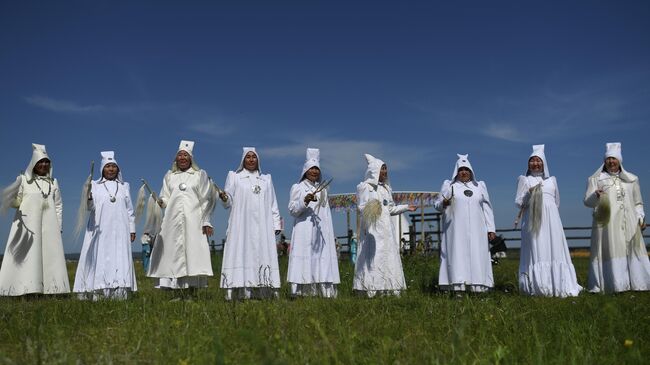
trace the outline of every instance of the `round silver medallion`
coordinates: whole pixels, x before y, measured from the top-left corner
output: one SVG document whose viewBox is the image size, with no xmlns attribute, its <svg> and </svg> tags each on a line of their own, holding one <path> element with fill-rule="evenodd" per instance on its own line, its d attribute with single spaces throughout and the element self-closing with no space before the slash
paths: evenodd
<svg viewBox="0 0 650 365">
<path fill-rule="evenodd" d="M 473 195 L 473 191 L 469 190 L 465 190 L 464 193 L 465 196 L 470 197 Z"/>
<path fill-rule="evenodd" d="M 187 185 L 185 183 L 181 183 L 179 186 L 179 188 L 181 191 L 185 191 L 187 189 Z"/>
<path fill-rule="evenodd" d="M 256 185 L 252 186 L 252 192 L 255 194 L 259 194 L 261 190 L 261 187 L 259 185 Z"/>
<path fill-rule="evenodd" d="M 116 198 L 112 196 L 110 198 L 110 202 L 113 203 L 116 201 Z"/>
<path fill-rule="evenodd" d="M 383 199 L 383 205 L 386 206 L 388 205 L 388 201 L 385 199 Z"/>
</svg>

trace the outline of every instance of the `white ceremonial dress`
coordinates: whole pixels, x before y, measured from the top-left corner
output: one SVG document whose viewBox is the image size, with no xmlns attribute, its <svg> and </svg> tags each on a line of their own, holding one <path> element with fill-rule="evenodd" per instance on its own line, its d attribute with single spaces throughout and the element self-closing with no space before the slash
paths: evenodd
<svg viewBox="0 0 650 365">
<path fill-rule="evenodd" d="M 227 290 L 226 296 L 227 300 L 237 299 L 277 297 L 280 286 L 280 279 L 275 236 L 275 230 L 281 230 L 281 221 L 271 176 L 267 174 L 261 174 L 257 171 L 251 172 L 245 169 L 241 169 L 237 172 L 229 171 L 224 188 L 228 197 L 224 205 L 230 212 L 221 275 L 221 287 Z"/>
<path fill-rule="evenodd" d="M 19 191 L 13 206 L 17 208 L 11 227 L 0 272 L 0 295 L 7 296 L 17 296 L 33 293 L 53 294 L 70 293 L 70 288 L 61 234 L 62 226 L 62 202 L 57 180 L 43 177 L 34 176 L 33 180 L 29 181 L 25 175 L 20 175 L 21 181 Z"/>
<path fill-rule="evenodd" d="M 366 222 L 362 222 L 362 228 L 358 248 L 358 253 L 353 284 L 353 289 L 365 293 L 368 297 L 372 297 L 378 292 L 399 295 L 400 291 L 407 289 L 404 277 L 400 254 L 400 244 L 395 238 L 395 228 L 390 215 L 399 215 L 408 210 L 408 205 L 395 205 L 392 196 L 392 190 L 389 185 L 383 184 L 374 185 L 367 182 L 362 182 L 357 187 L 357 200 L 359 209 L 363 210 L 368 202 L 375 199 L 381 201 L 381 214 L 376 223 L 367 225 Z"/>
<path fill-rule="evenodd" d="M 606 192 L 599 198 L 609 200 L 610 209 L 609 220 L 606 224 L 602 225 L 594 218 L 592 227 L 590 265 L 588 280 L 588 288 L 590 292 L 602 292 L 606 293 L 627 291 L 631 290 L 638 291 L 650 290 L 650 263 L 644 239 L 638 223 L 644 220 L 643 206 L 638 177 L 624 170 L 618 175 L 598 170 L 589 180 L 584 202 L 587 207 L 598 209 L 599 199 L 595 193 L 598 188 Z"/>
<path fill-rule="evenodd" d="M 193 287 L 207 287 L 207 276 L 213 276 L 210 252 L 207 237 L 202 233 L 203 226 L 211 226 L 209 219 L 210 213 L 208 208 L 211 190 L 211 184 L 205 171 L 191 167 L 185 171 L 168 171 L 163 181 L 163 186 L 160 194 L 165 210 L 160 232 L 156 237 L 152 251 L 150 264 L 147 276 L 159 278 L 159 283 L 158 287 L 175 289 Z"/>
<path fill-rule="evenodd" d="M 116 299 L 126 299 L 128 292 L 137 290 L 137 285 L 132 256 L 130 234 L 135 232 L 135 217 L 128 183 L 115 180 L 99 180 L 91 182 L 91 193 L 93 199 L 88 202 L 90 211 L 90 215 L 86 229 L 82 248 L 76 273 L 73 291 L 77 293 L 91 293 L 101 295 L 92 297 L 96 299 L 102 297 Z M 116 201 L 111 201 L 112 196 Z"/>
<path fill-rule="evenodd" d="M 295 218 L 292 233 L 287 279 L 291 286 L 291 295 L 320 295 L 324 297 L 336 297 L 337 293 L 335 285 L 340 283 L 337 252 L 332 220 L 326 189 L 316 195 L 318 201 L 310 202 L 306 207 L 304 200 L 306 195 L 315 191 L 317 186 L 305 178 L 299 183 L 293 185 L 290 192 L 289 211 Z"/>
<path fill-rule="evenodd" d="M 483 292 L 493 287 L 494 283 L 487 232 L 495 232 L 494 217 L 486 186 L 483 181 L 470 181 L 466 183 L 455 181 L 445 180 L 434 203 L 434 207 L 439 211 L 443 212 L 442 219 L 442 240 L 440 248 L 440 259 L 439 284 L 441 289 L 445 290 Z M 452 185 L 454 193 L 450 205 L 445 208 L 442 199 L 452 197 Z"/>
<path fill-rule="evenodd" d="M 577 296 L 582 289 L 577 280 L 574 267 L 572 263 L 559 212 L 560 197 L 555 177 L 551 176 L 547 178 L 529 175 L 518 177 L 518 186 L 515 200 L 516 206 L 520 209 L 524 207 L 521 222 L 521 242 L 519 276 L 519 287 L 521 292 L 530 295 L 553 296 L 560 297 Z M 543 201 L 541 216 L 541 225 L 538 234 L 529 231 L 530 219 L 529 199 L 531 195 L 529 189 L 539 184 L 542 183 Z"/>
</svg>

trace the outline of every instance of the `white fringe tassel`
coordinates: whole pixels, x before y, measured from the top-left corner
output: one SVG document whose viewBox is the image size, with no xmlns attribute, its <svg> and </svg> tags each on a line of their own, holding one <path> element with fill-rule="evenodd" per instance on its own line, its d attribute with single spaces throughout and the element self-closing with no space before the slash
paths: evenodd
<svg viewBox="0 0 650 365">
<path fill-rule="evenodd" d="M 528 230 L 535 235 L 538 235 L 541 225 L 542 216 L 543 208 L 543 197 L 542 184 L 537 184 L 533 189 L 529 201 L 529 219 Z"/>
<path fill-rule="evenodd" d="M 150 196 L 148 200 L 146 205 L 147 215 L 146 220 L 144 226 L 144 233 L 146 233 L 153 237 L 159 233 L 161 229 L 162 219 L 162 209 L 154 199 Z"/>
<path fill-rule="evenodd" d="M 144 208 L 145 204 L 144 200 L 145 198 L 145 186 L 143 183 L 142 185 L 138 191 L 136 202 L 135 216 L 136 222 L 140 221 L 144 212 Z"/>
<path fill-rule="evenodd" d="M 88 198 L 90 193 L 90 189 L 92 177 L 92 175 L 89 175 L 84 183 L 81 191 L 80 202 L 77 215 L 77 219 L 73 233 L 76 240 L 82 231 L 85 227 L 87 223 L 88 203 Z"/>
<path fill-rule="evenodd" d="M 376 224 L 380 217 L 382 212 L 382 203 L 376 199 L 372 199 L 367 203 L 363 209 L 362 213 L 364 222 L 366 227 L 369 227 Z"/>
<path fill-rule="evenodd" d="M 2 215 L 6 215 L 10 207 L 17 207 L 15 203 L 16 203 L 16 199 L 20 188 L 22 177 L 19 175 L 16 179 L 16 181 L 8 186 L 2 190 L 1 196 L 0 207 L 0 211 Z"/>
</svg>

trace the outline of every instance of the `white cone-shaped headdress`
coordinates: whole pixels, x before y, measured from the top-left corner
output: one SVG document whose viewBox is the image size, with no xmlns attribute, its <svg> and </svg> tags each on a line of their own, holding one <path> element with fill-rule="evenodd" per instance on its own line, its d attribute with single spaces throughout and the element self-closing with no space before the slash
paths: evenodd
<svg viewBox="0 0 650 365">
<path fill-rule="evenodd" d="M 51 178 L 52 176 L 53 166 L 51 160 L 48 155 L 46 151 L 45 145 L 36 144 L 32 143 L 33 154 L 29 164 L 24 172 L 26 177 L 28 181 L 33 179 L 33 171 L 34 167 L 37 163 L 39 161 L 46 158 L 50 160 L 50 170 L 47 176 Z"/>
<path fill-rule="evenodd" d="M 371 184 L 378 185 L 381 166 L 385 164 L 382 160 L 378 159 L 373 156 L 369 154 L 364 154 L 367 161 L 368 165 L 365 175 L 364 181 Z M 388 179 L 384 183 L 389 185 Z"/>
<path fill-rule="evenodd" d="M 620 142 L 615 142 L 613 143 L 606 143 L 606 150 L 604 158 L 612 157 L 617 159 L 621 164 L 623 163 L 622 152 L 622 147 Z"/>
<path fill-rule="evenodd" d="M 468 168 L 472 173 L 472 181 L 476 181 L 475 174 L 472 167 L 470 162 L 468 159 L 468 154 L 463 155 L 461 154 L 457 154 L 458 158 L 458 159 L 455 165 L 455 168 L 452 174 L 452 179 L 450 180 L 454 181 L 457 177 L 459 168 L 464 167 Z"/>
<path fill-rule="evenodd" d="M 102 151 L 101 154 L 102 159 L 101 162 L 100 175 L 101 175 L 99 180 L 103 179 L 103 170 L 106 165 L 110 163 L 112 163 L 118 166 L 118 170 L 119 170 L 117 178 L 118 181 L 123 182 L 121 170 L 119 167 L 119 165 L 116 160 L 114 155 L 114 151 Z"/>
<path fill-rule="evenodd" d="M 532 146 L 533 150 L 530 156 L 529 155 L 529 160 L 533 157 L 538 157 L 542 160 L 543 164 L 543 169 L 544 173 L 543 177 L 546 178 L 550 177 L 550 175 L 548 165 L 545 157 L 545 153 L 544 151 L 545 145 L 541 144 L 542 145 L 534 145 Z M 527 168 L 526 175 L 530 175 L 531 174 L 529 170 Z"/>
<path fill-rule="evenodd" d="M 299 180 L 301 181 L 305 178 L 305 174 L 309 169 L 313 167 L 318 167 L 320 170 L 320 153 L 319 149 L 311 148 L 307 148 L 306 155 L 306 160 L 303 166 L 301 175 Z M 321 180 L 319 177 L 319 182 Z"/>
<path fill-rule="evenodd" d="M 258 162 L 258 171 L 261 175 L 261 162 L 259 154 L 256 151 L 255 147 L 243 147 L 243 151 L 241 160 L 239 166 L 236 171 L 237 172 L 242 171 L 244 168 L 244 159 L 248 152 L 252 152 L 257 156 Z"/>
<path fill-rule="evenodd" d="M 186 152 L 190 155 L 191 159 L 191 168 L 198 171 L 199 170 L 199 166 L 198 165 L 195 161 L 195 159 L 193 155 L 194 141 L 182 140 L 181 141 L 179 147 L 176 153 L 177 155 L 179 151 L 184 151 Z M 174 161 L 172 165 L 172 171 L 177 171 L 179 170 L 176 164 L 176 160 L 174 158 Z"/>
</svg>

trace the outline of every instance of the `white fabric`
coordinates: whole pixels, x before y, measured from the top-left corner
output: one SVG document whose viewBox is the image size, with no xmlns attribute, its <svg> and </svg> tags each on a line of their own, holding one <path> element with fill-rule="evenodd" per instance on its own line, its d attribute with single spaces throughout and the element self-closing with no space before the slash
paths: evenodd
<svg viewBox="0 0 650 365">
<path fill-rule="evenodd" d="M 101 154 L 102 158 L 101 162 L 100 175 L 103 174 L 103 170 L 106 165 L 110 163 L 112 163 L 119 167 L 119 165 L 115 159 L 114 152 L 115 151 L 103 151 L 99 154 Z M 117 180 L 124 182 L 121 171 L 118 172 Z"/>
<path fill-rule="evenodd" d="M 257 171 L 251 172 L 243 168 L 241 163 L 238 172 L 229 171 L 223 190 L 228 195 L 224 207 L 230 210 L 227 233 L 227 237 L 224 249 L 221 279 L 221 287 L 227 289 L 226 299 L 244 299 L 259 296 L 264 297 L 268 296 L 275 297 L 280 286 L 280 279 L 275 236 L 275 230 L 281 230 L 281 219 L 277 204 L 276 197 L 271 175 L 261 174 Z M 243 157 L 253 148 L 245 148 L 242 158 L 243 164 Z"/>
<path fill-rule="evenodd" d="M 646 247 L 639 225 L 644 219 L 643 205 L 638 178 L 634 175 L 622 169 L 620 174 L 612 175 L 603 171 L 601 166 L 600 170 L 589 178 L 584 202 L 587 207 L 597 209 L 600 199 L 608 199 L 611 209 L 610 218 L 607 225 L 601 226 L 594 218 L 592 226 L 590 265 L 588 280 L 588 289 L 592 292 L 603 292 L 607 293 L 634 290 L 650 290 L 650 264 Z M 595 194 L 597 189 L 605 190 L 603 194 L 599 197 Z"/>
<path fill-rule="evenodd" d="M 383 161 L 369 154 L 365 154 L 366 159 L 368 164 L 364 179 L 364 182 L 368 183 L 372 185 L 377 185 L 379 182 L 379 178 L 381 166 L 385 164 Z M 388 178 L 384 183 L 390 185 Z"/>
<path fill-rule="evenodd" d="M 181 151 L 185 151 L 186 152 L 192 157 L 193 157 L 193 154 L 194 142 L 192 141 L 181 140 L 177 153 Z"/>
<path fill-rule="evenodd" d="M 305 173 L 312 167 L 316 167 L 320 169 L 320 150 L 313 148 L 307 148 L 306 155 L 306 160 L 303 165 L 302 172 L 300 176 L 300 181 L 305 177 Z M 320 183 L 322 175 L 318 180 Z"/>
<path fill-rule="evenodd" d="M 91 191 L 92 195 L 90 216 L 87 224 L 82 248 L 77 268 L 73 291 L 78 293 L 87 292 L 108 293 L 111 298 L 111 292 L 103 289 L 112 289 L 123 288 L 129 291 L 137 291 L 137 285 L 132 256 L 130 234 L 135 232 L 135 217 L 128 183 L 116 181 L 99 180 L 91 182 Z M 110 202 L 110 196 L 115 196 L 116 202 Z M 117 295 L 116 299 L 121 299 L 121 295 Z"/>
<path fill-rule="evenodd" d="M 572 263 L 559 212 L 559 193 L 555 177 L 542 178 L 541 176 L 519 176 L 515 202 L 518 208 L 524 207 L 521 228 L 521 242 L 519 276 L 519 287 L 521 292 L 530 295 L 553 296 L 559 297 L 576 296 L 583 288 L 578 285 L 574 267 Z M 537 234 L 531 233 L 529 229 L 529 216 L 528 201 L 530 197 L 529 189 L 542 182 L 543 202 L 541 221 L 541 226 Z"/>
<path fill-rule="evenodd" d="M 543 145 L 533 145 L 533 151 L 529 157 L 529 159 L 535 156 L 540 158 L 541 159 L 543 163 L 544 175 L 543 177 L 547 178 L 551 176 L 549 170 L 547 162 L 545 156 L 544 147 L 545 145 L 541 144 Z M 526 175 L 530 175 L 530 171 L 528 170 L 527 169 Z"/>
<path fill-rule="evenodd" d="M 45 158 L 51 160 L 48 155 L 46 151 L 46 146 L 32 143 L 32 157 L 24 173 L 28 181 L 31 181 L 34 177 L 33 170 L 38 161 Z M 46 176 L 51 177 L 53 176 L 53 166 L 52 161 L 50 165 L 50 170 Z"/>
<path fill-rule="evenodd" d="M 442 240 L 440 248 L 440 256 L 439 284 L 442 290 L 461 290 L 484 291 L 494 286 L 494 282 L 487 233 L 495 231 L 494 216 L 486 186 L 483 181 L 470 181 L 466 183 L 455 181 L 445 180 L 442 185 L 440 192 L 434 202 L 434 207 L 442 213 Z M 450 206 L 444 207 L 443 202 L 445 197 L 451 197 L 452 186 L 454 191 Z"/>
<path fill-rule="evenodd" d="M 147 276 L 159 278 L 178 278 L 197 276 L 213 276 L 208 240 L 201 230 L 203 226 L 211 227 L 209 220 L 209 214 L 204 214 L 207 208 L 211 186 L 207 174 L 204 170 L 195 170 L 191 169 L 184 171 L 168 171 L 164 178 L 160 198 L 163 202 L 165 210 L 160 232 L 156 237 L 152 251 L 150 264 Z M 180 189 L 183 183 L 186 190 Z"/>
<path fill-rule="evenodd" d="M 44 177 L 36 177 L 30 178 L 21 174 L 21 183 L 16 201 L 20 202 L 11 226 L 0 273 L 0 295 L 9 296 L 17 296 L 32 293 L 56 294 L 70 292 L 70 288 L 61 235 L 62 219 L 62 202 L 57 180 Z M 50 193 L 46 199 L 42 196 L 42 188 L 45 194 Z M 39 190 L 37 183 L 41 186 Z"/>
<path fill-rule="evenodd" d="M 244 165 L 245 156 L 246 156 L 248 152 L 252 152 L 257 156 L 258 162 L 258 169 L 257 171 L 261 174 L 262 171 L 261 166 L 261 160 L 258 153 L 256 151 L 255 147 L 243 147 L 243 151 L 239 166 L 238 167 L 236 171 L 237 172 L 241 172 L 239 171 L 245 170 Z"/>
<path fill-rule="evenodd" d="M 459 168 L 464 167 L 469 169 L 472 173 L 472 181 L 476 181 L 476 177 L 475 176 L 474 171 L 469 160 L 468 159 L 468 154 L 463 155 L 461 154 L 457 154 L 458 158 L 455 165 L 454 172 L 453 170 L 451 181 L 455 181 L 458 174 L 458 172 Z"/>
<path fill-rule="evenodd" d="M 362 221 L 362 229 L 358 247 L 358 254 L 355 266 L 355 274 L 353 282 L 353 289 L 359 291 L 364 295 L 371 297 L 378 293 L 399 295 L 400 291 L 406 289 L 400 254 L 400 244 L 395 238 L 395 228 L 391 219 L 391 215 L 398 215 L 408 210 L 408 205 L 395 205 L 392 196 L 392 188 L 386 184 L 372 184 L 378 181 L 379 171 L 384 162 L 369 155 L 365 155 L 369 165 L 366 174 L 366 180 L 357 185 L 357 200 L 359 209 L 363 210 L 368 202 L 374 199 L 381 201 L 382 210 L 381 215 L 375 224 L 368 225 Z"/>
<path fill-rule="evenodd" d="M 306 207 L 304 200 L 306 195 L 313 192 L 317 186 L 305 178 L 302 182 L 292 185 L 288 207 L 290 214 L 295 218 L 292 232 L 291 245 L 288 268 L 287 280 L 292 286 L 292 294 L 301 295 L 318 294 L 318 291 L 312 291 L 311 287 L 303 288 L 292 284 L 303 284 L 307 285 L 316 284 L 322 287 L 321 292 L 325 294 L 332 292 L 326 288 L 340 283 L 336 244 L 330 208 L 326 194 L 321 194 L 316 202 L 310 202 Z"/>
<path fill-rule="evenodd" d="M 622 147 L 620 142 L 614 142 L 612 143 L 608 143 L 606 144 L 606 148 L 605 159 L 609 157 L 611 157 L 615 158 L 622 164 L 623 160 L 622 155 Z"/>
</svg>

